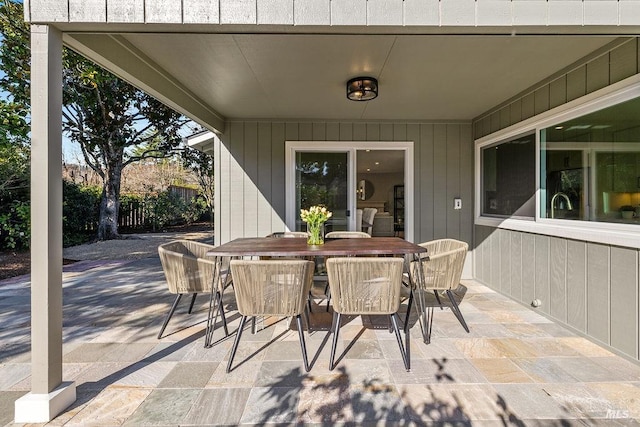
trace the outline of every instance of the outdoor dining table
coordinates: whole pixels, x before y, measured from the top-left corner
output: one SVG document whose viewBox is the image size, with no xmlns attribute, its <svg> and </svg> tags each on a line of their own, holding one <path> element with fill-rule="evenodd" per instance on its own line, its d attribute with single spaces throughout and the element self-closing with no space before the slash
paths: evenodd
<svg viewBox="0 0 640 427">
<path fill-rule="evenodd" d="M 416 258 L 427 250 L 423 247 L 397 237 L 374 237 L 366 239 L 354 238 L 326 239 L 323 245 L 308 245 L 305 238 L 285 238 L 263 237 L 261 238 L 239 238 L 214 248 L 207 252 L 207 257 L 215 257 L 217 273 L 222 271 L 221 267 L 223 258 L 230 257 L 262 256 L 267 257 L 296 257 L 331 256 L 386 256 L 409 255 Z M 218 293 L 220 281 L 227 279 L 220 276 L 224 274 L 215 274 L 213 279 L 218 281 L 212 287 L 210 310 L 206 329 L 205 346 L 209 348 L 211 344 L 217 312 L 221 310 L 221 297 Z M 216 313 L 214 318 L 214 308 Z"/>
</svg>

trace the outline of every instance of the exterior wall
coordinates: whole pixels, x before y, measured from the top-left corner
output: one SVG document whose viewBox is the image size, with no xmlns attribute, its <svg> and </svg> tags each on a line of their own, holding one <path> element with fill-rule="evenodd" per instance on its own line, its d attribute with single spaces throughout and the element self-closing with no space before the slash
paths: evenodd
<svg viewBox="0 0 640 427">
<path fill-rule="evenodd" d="M 538 310 L 549 317 L 635 360 L 639 360 L 639 337 L 640 250 L 632 249 L 481 226 L 475 226 L 475 279 L 528 306 L 536 298 L 542 302 Z"/>
<path fill-rule="evenodd" d="M 636 249 L 476 225 L 474 229 L 474 278 L 521 303 L 529 305 L 536 298 L 542 303 L 538 309 L 549 317 L 635 360 L 640 360 L 639 345 L 640 250 Z M 479 138 L 514 124 L 636 74 L 640 72 L 640 39 L 634 38 L 619 43 L 593 55 L 537 85 L 528 91 L 491 110 L 474 121 L 474 137 Z"/>
<path fill-rule="evenodd" d="M 414 171 L 415 241 L 420 242 L 443 237 L 451 237 L 472 243 L 472 228 L 473 144 L 470 124 L 436 124 L 325 122 L 273 122 L 240 121 L 228 123 L 227 132 L 221 136 L 222 143 L 215 147 L 217 184 L 216 241 L 222 243 L 239 237 L 262 236 L 285 228 L 285 141 L 414 141 Z M 456 196 L 463 198 L 463 210 L 453 210 L 453 200 Z"/>
<path fill-rule="evenodd" d="M 418 25 L 448 27 L 501 26 L 612 26 L 640 24 L 640 1 L 630 0 L 575 1 L 557 0 L 445 0 L 242 0 L 25 0 L 27 22 L 77 22 L 213 24 L 310 25 L 329 25 L 333 26 L 356 25 L 387 25 L 410 26 Z"/>
<path fill-rule="evenodd" d="M 622 39 L 610 46 L 573 65 L 482 115 L 474 120 L 474 138 L 476 139 L 493 133 L 580 97 L 617 82 L 640 72 L 640 38 Z"/>
</svg>

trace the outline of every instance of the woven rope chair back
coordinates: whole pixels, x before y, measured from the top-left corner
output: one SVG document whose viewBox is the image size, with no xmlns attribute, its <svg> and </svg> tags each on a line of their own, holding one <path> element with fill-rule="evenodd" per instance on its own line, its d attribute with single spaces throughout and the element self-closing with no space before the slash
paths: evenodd
<svg viewBox="0 0 640 427">
<path fill-rule="evenodd" d="M 214 265 L 204 264 L 200 261 L 213 246 L 191 241 L 183 240 L 169 242 L 159 246 L 158 250 L 169 291 L 173 294 L 210 292 L 214 274 Z"/>
<path fill-rule="evenodd" d="M 400 303 L 403 266 L 403 258 L 376 258 L 336 257 L 327 260 L 327 269 L 334 310 L 340 314 L 353 315 L 361 314 L 382 315 L 389 315 L 397 312 Z"/>
<path fill-rule="evenodd" d="M 334 231 L 326 234 L 325 238 L 368 238 L 372 237 L 367 233 L 365 232 L 353 231 Z"/>
<path fill-rule="evenodd" d="M 439 290 L 454 289 L 459 285 L 465 260 L 468 250 L 468 243 L 452 239 L 441 239 L 419 244 L 427 249 L 426 257 L 422 258 L 420 262 L 423 267 L 424 283 L 416 283 L 425 289 L 434 289 Z M 418 261 L 410 263 L 414 277 L 419 277 L 417 270 Z"/>
<path fill-rule="evenodd" d="M 230 264 L 238 308 L 241 315 L 246 316 L 297 316 L 303 312 L 313 280 L 314 263 L 306 260 L 232 260 Z"/>
</svg>

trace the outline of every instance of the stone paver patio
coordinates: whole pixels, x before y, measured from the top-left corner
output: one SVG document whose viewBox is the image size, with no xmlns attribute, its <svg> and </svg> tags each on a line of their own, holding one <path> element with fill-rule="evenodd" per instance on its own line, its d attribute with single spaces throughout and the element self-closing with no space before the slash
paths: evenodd
<svg viewBox="0 0 640 427">
<path fill-rule="evenodd" d="M 411 372 L 406 372 L 393 334 L 388 333 L 386 321 L 373 318 L 349 318 L 341 330 L 337 369 L 327 370 L 331 343 L 328 328 L 332 315 L 316 304 L 311 317 L 315 329 L 306 339 L 312 370 L 304 373 L 294 321 L 265 319 L 258 334 L 244 333 L 231 374 L 224 373 L 233 337 L 225 339 L 217 329 L 215 347 L 203 348 L 208 297 L 198 297 L 193 315 L 186 315 L 187 301 L 183 301 L 160 341 L 155 338 L 173 297 L 167 291 L 158 257 L 139 260 L 77 263 L 66 267 L 64 286 L 64 380 L 76 381 L 78 401 L 48 425 L 61 426 L 267 424 L 334 424 L 338 423 L 420 425 L 426 424 L 485 425 L 640 425 L 640 367 L 561 327 L 533 311 L 475 282 L 464 282 L 469 289 L 461 307 L 472 333 L 466 333 L 449 310 L 436 310 L 431 345 L 423 344 L 419 325 L 412 315 Z M 12 425 L 14 400 L 30 390 L 29 282 L 26 277 L 0 282 L 0 425 Z M 239 324 L 231 289 L 226 295 L 232 332 Z"/>
</svg>

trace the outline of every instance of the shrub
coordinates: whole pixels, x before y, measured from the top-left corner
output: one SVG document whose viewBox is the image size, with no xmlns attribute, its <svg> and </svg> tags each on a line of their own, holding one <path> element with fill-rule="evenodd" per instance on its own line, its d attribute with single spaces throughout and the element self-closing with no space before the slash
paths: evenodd
<svg viewBox="0 0 640 427">
<path fill-rule="evenodd" d="M 4 249 L 24 249 L 29 248 L 30 242 L 30 203 L 26 201 L 17 200 L 10 203 L 8 209 L 0 214 L 0 247 Z"/>
<path fill-rule="evenodd" d="M 99 217 L 99 209 L 101 190 L 99 186 L 83 186 L 67 181 L 63 181 L 63 245 L 66 247 L 83 243 L 92 239 L 96 229 Z"/>
</svg>

